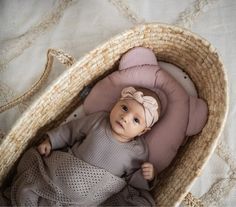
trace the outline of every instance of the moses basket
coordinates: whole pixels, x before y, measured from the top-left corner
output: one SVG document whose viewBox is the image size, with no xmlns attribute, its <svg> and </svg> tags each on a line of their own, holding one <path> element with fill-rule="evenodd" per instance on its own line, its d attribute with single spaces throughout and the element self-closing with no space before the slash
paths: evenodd
<svg viewBox="0 0 236 207">
<path fill-rule="evenodd" d="M 227 82 L 226 76 L 223 65 L 215 49 L 209 42 L 185 29 L 169 25 L 152 23 L 154 24 L 147 24 L 139 25 L 114 37 L 90 52 L 74 64 L 67 70 L 50 86 L 46 90 L 25 112 L 16 123 L 5 138 L 2 140 L 0 150 L 1 157 L 0 164 L 0 180 L 2 185 L 15 165 L 16 162 L 24 151 L 33 144 L 40 135 L 47 130 L 59 124 L 83 101 L 84 87 L 90 85 L 105 75 L 115 70 L 121 56 L 130 49 L 137 46 L 143 46 L 152 49 L 155 53 L 158 60 L 171 63 L 183 69 L 191 78 L 197 89 L 199 96 L 207 102 L 209 111 L 208 120 L 201 133 L 190 138 L 186 144 L 180 148 L 176 157 L 168 168 L 163 171 L 158 177 L 158 183 L 154 190 L 151 192 L 157 204 L 161 206 L 173 206 L 179 204 L 189 192 L 193 183 L 201 173 L 204 166 L 214 150 L 225 123 L 228 105 Z M 46 67 L 51 66 L 53 61 L 50 57 Z"/>
</svg>

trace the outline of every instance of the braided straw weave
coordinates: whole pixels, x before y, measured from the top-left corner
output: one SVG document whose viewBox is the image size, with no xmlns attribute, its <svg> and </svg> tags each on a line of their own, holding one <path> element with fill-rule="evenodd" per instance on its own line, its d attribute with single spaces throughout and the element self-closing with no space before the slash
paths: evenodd
<svg viewBox="0 0 236 207">
<path fill-rule="evenodd" d="M 49 49 L 47 53 L 47 62 L 45 66 L 45 69 L 42 75 L 38 81 L 32 86 L 30 90 L 26 92 L 22 95 L 14 99 L 6 104 L 2 106 L 0 106 L 0 113 L 9 109 L 17 105 L 18 104 L 23 102 L 33 96 L 42 86 L 45 81 L 46 81 L 49 74 L 52 68 L 53 60 L 54 56 L 55 57 L 63 64 L 68 66 L 68 67 L 72 65 L 75 61 L 74 58 L 60 50 Z"/>
<path fill-rule="evenodd" d="M 207 123 L 201 133 L 190 138 L 186 145 L 180 149 L 172 164 L 158 176 L 158 181 L 157 186 L 152 192 L 158 206 L 172 206 L 177 204 L 182 201 L 190 189 L 193 182 L 199 175 L 204 165 L 214 150 L 224 125 L 228 109 L 228 92 L 226 75 L 224 71 L 223 65 L 215 49 L 210 43 L 198 36 L 184 29 L 170 25 L 153 23 L 139 25 L 123 33 L 116 36 L 93 50 L 73 65 L 58 78 L 28 109 L 21 117 L 1 143 L 0 152 L 1 156 L 0 163 L 0 180 L 1 185 L 10 171 L 16 161 L 23 152 L 39 134 L 51 127 L 59 124 L 71 109 L 80 102 L 78 94 L 86 86 L 98 78 L 106 72 L 111 71 L 118 61 L 123 53 L 136 46 L 143 46 L 153 49 L 156 55 L 158 60 L 169 62 L 176 65 L 184 70 L 191 77 L 197 88 L 199 96 L 208 102 L 209 114 Z"/>
</svg>

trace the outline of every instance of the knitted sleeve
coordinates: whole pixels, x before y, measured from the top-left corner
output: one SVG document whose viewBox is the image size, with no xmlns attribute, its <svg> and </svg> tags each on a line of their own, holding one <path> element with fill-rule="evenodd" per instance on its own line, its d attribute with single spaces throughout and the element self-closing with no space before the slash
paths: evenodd
<svg viewBox="0 0 236 207">
<path fill-rule="evenodd" d="M 49 137 L 52 147 L 52 149 L 57 149 L 62 148 L 67 146 L 71 146 L 77 141 L 79 141 L 87 135 L 89 131 L 94 125 L 99 124 L 98 120 L 104 117 L 105 113 L 103 112 L 97 112 L 99 113 L 94 113 L 90 115 L 86 116 L 82 118 L 73 120 L 56 128 L 51 130 L 52 131 L 46 132 Z"/>
</svg>

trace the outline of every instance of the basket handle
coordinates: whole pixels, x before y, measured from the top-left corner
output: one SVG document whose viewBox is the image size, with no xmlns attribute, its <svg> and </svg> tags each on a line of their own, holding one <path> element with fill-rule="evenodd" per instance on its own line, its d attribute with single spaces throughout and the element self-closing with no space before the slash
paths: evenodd
<svg viewBox="0 0 236 207">
<path fill-rule="evenodd" d="M 194 207 L 204 207 L 204 205 L 201 200 L 200 200 L 197 198 L 193 196 L 191 192 L 188 192 L 184 199 L 183 198 L 183 203 L 185 206 Z"/>
<path fill-rule="evenodd" d="M 60 62 L 68 67 L 72 66 L 75 62 L 75 58 L 72 56 L 64 52 L 63 50 L 59 49 L 48 49 L 47 54 L 47 60 L 43 74 L 41 76 L 38 81 L 36 81 L 32 87 L 30 89 L 20 96 L 1 106 L 0 107 L 0 113 L 1 113 L 25 101 L 34 95 L 42 86 L 46 81 L 52 68 L 54 57 L 56 57 L 59 61 Z"/>
</svg>

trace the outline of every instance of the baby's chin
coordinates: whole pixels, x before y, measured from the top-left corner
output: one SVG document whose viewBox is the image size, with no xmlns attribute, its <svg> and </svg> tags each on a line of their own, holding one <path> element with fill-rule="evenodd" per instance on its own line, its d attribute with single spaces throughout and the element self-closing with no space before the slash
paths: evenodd
<svg viewBox="0 0 236 207">
<path fill-rule="evenodd" d="M 113 134 L 115 139 L 121 142 L 128 142 L 132 140 L 134 138 L 131 138 L 124 136 L 124 130 L 121 130 L 119 127 L 118 129 L 114 127 L 113 129 L 112 127 L 112 132 Z"/>
</svg>

